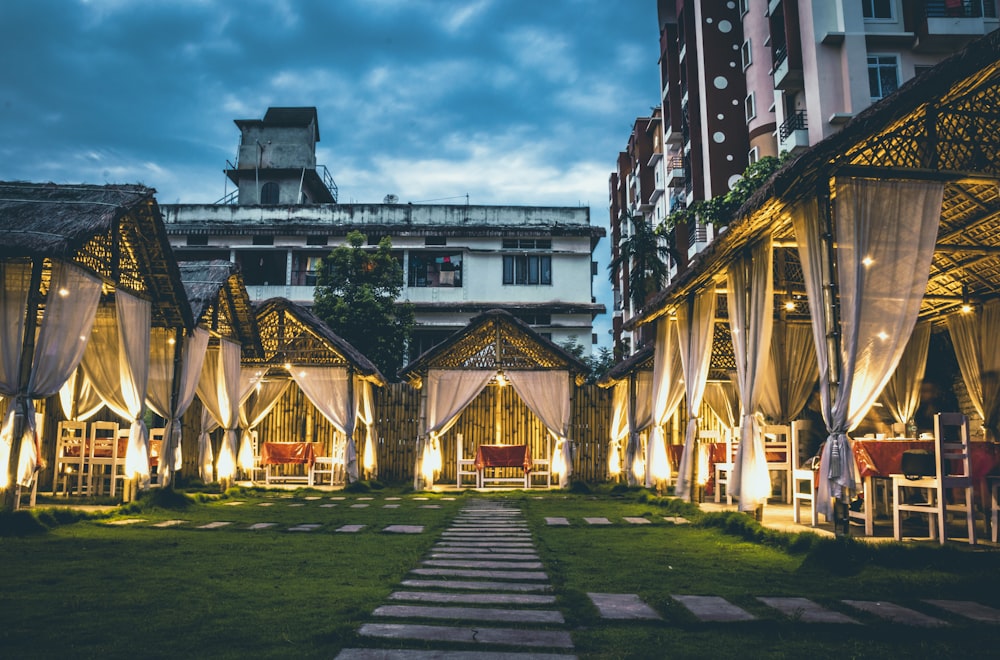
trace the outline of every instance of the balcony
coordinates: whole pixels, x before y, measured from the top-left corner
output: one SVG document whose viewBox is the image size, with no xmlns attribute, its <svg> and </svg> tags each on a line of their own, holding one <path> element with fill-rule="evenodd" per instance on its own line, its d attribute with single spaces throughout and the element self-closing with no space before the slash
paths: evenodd
<svg viewBox="0 0 1000 660">
<path fill-rule="evenodd" d="M 705 249 L 715 239 L 715 229 L 714 225 L 701 223 L 695 220 L 688 223 L 688 258 L 690 259 Z"/>
<path fill-rule="evenodd" d="M 671 157 L 666 160 L 665 172 L 666 186 L 669 188 L 676 188 L 684 186 L 686 178 L 683 158 L 677 157 Z"/>
<path fill-rule="evenodd" d="M 996 6 L 994 0 L 969 0 L 954 7 L 949 7 L 945 0 L 925 0 L 916 24 L 917 43 L 914 49 L 923 52 L 942 52 L 960 49 L 973 40 L 998 28 Z"/>
<path fill-rule="evenodd" d="M 805 110 L 799 110 L 787 118 L 778 128 L 779 147 L 779 151 L 787 151 L 793 154 L 804 150 L 809 147 L 809 137 L 808 132 L 807 119 Z"/>
<path fill-rule="evenodd" d="M 803 83 L 803 73 L 800 67 L 791 67 L 786 44 L 781 44 L 773 47 L 772 55 L 773 59 L 772 73 L 774 84 L 774 88 L 785 91 L 800 89 Z"/>
</svg>

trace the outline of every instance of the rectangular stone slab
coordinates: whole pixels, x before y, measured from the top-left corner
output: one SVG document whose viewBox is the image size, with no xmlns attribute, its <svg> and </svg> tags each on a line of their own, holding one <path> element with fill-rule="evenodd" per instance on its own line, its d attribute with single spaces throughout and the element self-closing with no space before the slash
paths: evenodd
<svg viewBox="0 0 1000 660">
<path fill-rule="evenodd" d="M 344 533 L 354 533 L 358 532 L 367 525 L 361 524 L 347 524 L 349 525 L 344 525 L 334 531 Z"/>
<path fill-rule="evenodd" d="M 471 560 L 446 560 L 430 559 L 421 563 L 426 566 L 431 566 L 457 568 L 495 569 L 531 570 L 543 568 L 541 562 L 528 560 L 526 561 L 499 561 L 479 559 Z"/>
<path fill-rule="evenodd" d="M 356 504 L 352 504 L 351 503 L 350 508 L 366 508 L 370 506 L 370 504 L 364 503 L 358 503 Z"/>
<path fill-rule="evenodd" d="M 672 595 L 672 597 L 686 607 L 695 617 L 704 622 L 727 622 L 750 621 L 756 618 L 741 608 L 728 602 L 725 598 L 710 596 Z"/>
<path fill-rule="evenodd" d="M 597 608 L 602 618 L 609 619 L 622 619 L 626 620 L 637 619 L 662 619 L 660 615 L 635 594 L 595 593 L 587 593 L 588 596 Z"/>
<path fill-rule="evenodd" d="M 443 651 L 433 650 L 427 651 L 407 649 L 355 649 L 344 649 L 336 656 L 336 660 L 577 660 L 577 656 L 573 655 L 541 653 L 498 652 L 480 651 Z"/>
<path fill-rule="evenodd" d="M 563 624 L 564 619 L 561 613 L 555 610 L 544 610 L 489 608 L 416 605 L 384 605 L 373 610 L 373 616 L 401 618 L 424 618 L 511 623 Z"/>
<path fill-rule="evenodd" d="M 401 581 L 401 586 L 422 589 L 447 589 L 481 591 L 536 592 L 547 592 L 552 590 L 548 584 L 534 583 L 526 583 L 486 581 L 437 580 L 410 579 Z"/>
<path fill-rule="evenodd" d="M 641 517 L 624 517 L 625 521 L 631 524 L 643 525 L 647 524 L 651 524 L 651 521 L 645 518 Z"/>
<path fill-rule="evenodd" d="M 207 529 L 209 530 L 216 529 L 233 524 L 230 522 L 216 521 L 218 522 L 211 522 L 204 525 L 198 526 L 197 529 Z"/>
<path fill-rule="evenodd" d="M 388 599 L 398 601 L 411 601 L 441 603 L 485 605 L 551 605 L 555 603 L 555 596 L 547 595 L 508 593 L 448 593 L 424 591 L 398 591 L 391 594 Z"/>
<path fill-rule="evenodd" d="M 533 544 L 529 541 L 518 541 L 508 542 L 498 541 L 482 542 L 463 540 L 442 540 L 436 544 L 440 547 L 485 548 L 496 548 L 500 549 L 513 548 L 528 548 L 533 549 Z"/>
<path fill-rule="evenodd" d="M 260 530 L 269 528 L 277 525 L 277 523 L 262 522 L 264 523 L 255 523 L 249 526 L 247 529 L 252 530 Z"/>
<path fill-rule="evenodd" d="M 993 624 L 1000 624 L 1000 610 L 971 601 L 943 600 L 927 599 L 925 602 L 945 610 L 976 621 Z"/>
<path fill-rule="evenodd" d="M 154 524 L 153 527 L 162 528 L 171 527 L 183 524 L 189 521 L 185 520 L 169 520 Z"/>
<path fill-rule="evenodd" d="M 947 622 L 896 604 L 882 601 L 843 600 L 842 602 L 862 611 L 869 613 L 891 622 L 926 628 L 948 626 Z"/>
<path fill-rule="evenodd" d="M 585 517 L 584 521 L 591 525 L 612 525 L 611 521 L 607 518 L 603 517 Z"/>
<path fill-rule="evenodd" d="M 423 533 L 425 527 L 421 525 L 389 525 L 382 530 L 389 533 L 412 534 L 416 534 Z"/>
<path fill-rule="evenodd" d="M 430 555 L 430 559 L 439 560 L 457 560 L 461 561 L 465 560 L 478 561 L 487 560 L 485 559 L 500 561 L 529 561 L 533 560 L 538 561 L 539 557 L 535 554 L 503 554 L 497 553 L 487 554 L 483 554 L 456 552 L 435 552 Z"/>
<path fill-rule="evenodd" d="M 475 554 L 485 556 L 489 556 L 495 554 L 511 554 L 534 555 L 535 551 L 533 547 L 528 546 L 522 547 L 481 547 L 444 544 L 437 544 L 431 550 L 435 552 L 446 553 Z"/>
<path fill-rule="evenodd" d="M 569 526 L 570 524 L 569 520 L 565 517 L 545 517 L 546 525 L 553 526 Z"/>
<path fill-rule="evenodd" d="M 109 521 L 103 524 L 117 526 L 124 526 L 136 524 L 146 522 L 146 519 L 132 518 L 127 519 L 122 519 Z"/>
<path fill-rule="evenodd" d="M 492 628 L 398 624 L 369 623 L 361 626 L 358 633 L 363 636 L 387 639 L 411 639 L 436 642 L 455 642 L 515 646 L 565 648 L 573 648 L 573 643 L 568 632 L 556 631 Z"/>
<path fill-rule="evenodd" d="M 519 580 L 548 580 L 547 574 L 540 571 L 512 571 L 488 570 L 458 569 L 429 567 L 413 569 L 412 573 L 417 575 L 451 577 L 462 577 Z"/>
<path fill-rule="evenodd" d="M 859 624 L 856 620 L 842 613 L 827 609 L 806 598 L 794 597 L 757 597 L 757 599 L 768 606 L 778 610 L 789 618 L 806 623 Z"/>
</svg>

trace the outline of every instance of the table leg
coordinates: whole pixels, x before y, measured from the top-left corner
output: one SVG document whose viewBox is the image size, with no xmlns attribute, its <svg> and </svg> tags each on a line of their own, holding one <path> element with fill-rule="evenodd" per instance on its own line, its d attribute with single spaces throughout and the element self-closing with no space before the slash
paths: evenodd
<svg viewBox="0 0 1000 660">
<path fill-rule="evenodd" d="M 866 476 L 863 481 L 864 513 L 865 532 L 866 536 L 874 536 L 874 509 L 875 503 L 872 497 L 874 493 L 872 476 Z"/>
</svg>

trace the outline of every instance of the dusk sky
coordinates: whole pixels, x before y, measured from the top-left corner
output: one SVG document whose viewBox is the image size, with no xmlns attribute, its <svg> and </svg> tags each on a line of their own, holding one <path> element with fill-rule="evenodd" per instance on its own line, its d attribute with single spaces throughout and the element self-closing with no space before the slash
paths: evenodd
<svg viewBox="0 0 1000 660">
<path fill-rule="evenodd" d="M 208 0 L 7 0 L 0 5 L 0 180 L 108 183 L 140 182 L 157 189 L 160 203 L 211 203 L 223 196 L 225 160 L 235 160 L 239 134 L 233 118 L 260 118 L 268 106 L 317 106 L 320 125 L 319 163 L 326 164 L 339 186 L 341 202 L 380 202 L 389 192 L 413 202 L 469 195 L 472 204 L 585 205 L 591 208 L 593 223 L 607 226 L 607 182 L 618 152 L 624 148 L 635 116 L 647 114 L 658 98 L 656 7 L 652 0 L 281 0 L 228 2 Z M 611 308 L 606 238 L 596 252 L 602 268 L 594 286 L 597 298 Z M 608 315 L 595 328 L 603 345 L 610 345 Z"/>
</svg>

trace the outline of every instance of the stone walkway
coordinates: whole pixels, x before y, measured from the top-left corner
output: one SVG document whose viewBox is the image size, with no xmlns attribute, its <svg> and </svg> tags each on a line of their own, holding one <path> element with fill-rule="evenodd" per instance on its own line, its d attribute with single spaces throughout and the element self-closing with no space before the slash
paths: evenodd
<svg viewBox="0 0 1000 660">
<path fill-rule="evenodd" d="M 561 660 L 576 657 L 565 653 L 574 647 L 561 612 L 555 608 L 555 598 L 521 511 L 513 505 L 487 500 L 473 500 L 465 506 L 425 559 L 387 600 L 372 612 L 373 621 L 362 625 L 358 635 L 370 641 L 370 647 L 345 649 L 336 657 L 347 660 L 479 658 L 485 660 L 526 660 L 530 658 Z M 388 649 L 386 645 L 405 648 Z"/>
</svg>

